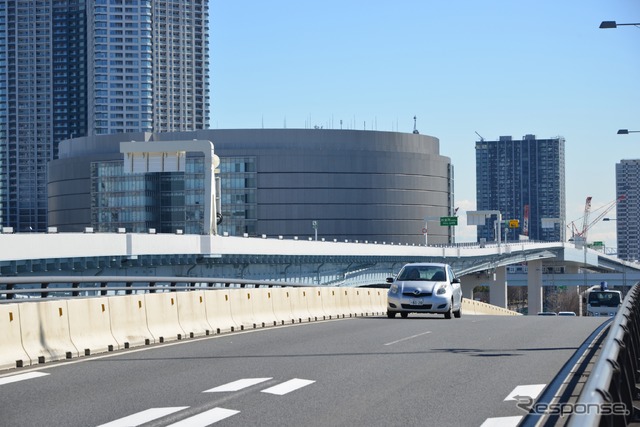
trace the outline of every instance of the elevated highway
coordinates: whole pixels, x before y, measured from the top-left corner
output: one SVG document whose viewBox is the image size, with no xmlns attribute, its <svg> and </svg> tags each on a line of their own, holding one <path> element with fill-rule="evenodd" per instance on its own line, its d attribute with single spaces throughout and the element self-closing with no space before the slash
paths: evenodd
<svg viewBox="0 0 640 427">
<path fill-rule="evenodd" d="M 61 275 L 68 276 L 155 276 L 222 277 L 290 282 L 326 286 L 358 286 L 384 283 L 386 277 L 395 274 L 406 262 L 429 261 L 450 263 L 457 275 L 462 276 L 465 297 L 472 298 L 473 289 L 479 285 L 491 285 L 491 303 L 506 308 L 508 276 L 506 266 L 523 263 L 527 264 L 526 285 L 529 289 L 529 301 L 535 312 L 542 310 L 542 286 L 550 280 L 545 267 L 560 268 L 561 274 L 551 273 L 554 282 L 563 274 L 580 275 L 584 284 L 600 283 L 591 274 L 616 274 L 633 284 L 637 281 L 640 264 L 627 262 L 591 249 L 577 248 L 573 243 L 523 241 L 510 243 L 478 245 L 466 244 L 451 246 L 412 246 L 381 242 L 316 241 L 275 237 L 239 237 L 207 235 L 121 233 L 89 233 L 0 233 L 0 278 Z"/>
</svg>

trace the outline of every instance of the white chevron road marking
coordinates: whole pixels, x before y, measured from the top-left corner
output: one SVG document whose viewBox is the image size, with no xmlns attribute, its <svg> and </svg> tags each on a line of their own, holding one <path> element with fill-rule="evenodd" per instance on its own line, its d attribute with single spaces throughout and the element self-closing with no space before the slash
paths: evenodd
<svg viewBox="0 0 640 427">
<path fill-rule="evenodd" d="M 306 386 L 315 382 L 316 381 L 295 378 L 285 382 L 269 388 L 263 390 L 260 392 L 278 395 L 284 395 L 291 392 Z"/>
<path fill-rule="evenodd" d="M 204 393 L 213 392 L 223 392 L 238 391 L 251 386 L 273 379 L 269 377 L 270 378 L 248 378 L 235 381 L 204 391 Z"/>
</svg>

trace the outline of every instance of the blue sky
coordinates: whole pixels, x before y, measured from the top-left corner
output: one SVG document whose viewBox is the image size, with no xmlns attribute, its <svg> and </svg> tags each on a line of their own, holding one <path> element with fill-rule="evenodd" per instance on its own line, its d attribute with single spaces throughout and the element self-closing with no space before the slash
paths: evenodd
<svg viewBox="0 0 640 427">
<path fill-rule="evenodd" d="M 626 26 L 615 29 L 598 29 L 601 20 L 629 23 L 640 22 L 640 0 L 534 0 L 386 1 L 344 0 L 302 1 L 284 0 L 252 0 L 240 2 L 210 1 L 211 45 L 211 128 L 310 128 L 316 125 L 328 128 L 342 128 L 411 132 L 415 115 L 419 132 L 439 138 L 441 154 L 450 157 L 456 169 L 455 200 L 462 218 L 467 210 L 475 210 L 475 132 L 490 140 L 506 134 L 518 138 L 531 133 L 540 138 L 563 136 L 566 140 L 567 221 L 581 219 L 586 196 L 593 196 L 592 219 L 597 215 L 597 209 L 615 199 L 615 164 L 622 159 L 640 158 L 640 134 L 616 135 L 618 129 L 640 130 L 640 27 Z M 603 240 L 608 247 L 616 247 L 615 222 L 599 222 L 589 231 L 589 240 Z M 475 241 L 475 229 L 462 225 L 456 231 L 458 241 Z"/>
</svg>

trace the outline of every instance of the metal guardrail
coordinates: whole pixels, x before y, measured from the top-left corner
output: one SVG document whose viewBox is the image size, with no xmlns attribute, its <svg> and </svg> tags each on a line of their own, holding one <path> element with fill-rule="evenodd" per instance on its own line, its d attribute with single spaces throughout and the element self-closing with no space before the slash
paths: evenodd
<svg viewBox="0 0 640 427">
<path fill-rule="evenodd" d="M 614 318 L 598 359 L 594 365 L 568 422 L 568 426 L 573 427 L 596 426 L 624 426 L 634 423 L 640 422 L 640 408 L 636 407 L 636 403 L 640 403 L 640 389 L 637 384 L 640 379 L 639 365 L 640 361 L 640 285 L 636 284 L 627 295 L 621 308 Z"/>
<path fill-rule="evenodd" d="M 103 296 L 122 293 L 128 295 L 135 293 L 146 292 L 151 293 L 226 288 L 291 287 L 307 287 L 316 285 L 288 282 L 245 279 L 227 278 L 181 277 L 138 276 L 40 276 L 36 277 L 0 277 L 0 302 L 15 302 L 22 301 L 25 297 L 30 299 L 51 297 L 52 293 L 58 297 Z"/>
</svg>

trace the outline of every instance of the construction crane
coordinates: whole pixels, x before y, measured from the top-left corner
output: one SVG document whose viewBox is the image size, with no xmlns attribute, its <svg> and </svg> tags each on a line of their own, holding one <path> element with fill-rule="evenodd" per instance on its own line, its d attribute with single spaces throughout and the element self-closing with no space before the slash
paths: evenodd
<svg viewBox="0 0 640 427">
<path fill-rule="evenodd" d="M 592 197 L 588 196 L 586 199 L 582 227 L 579 231 L 575 225 L 575 221 L 573 221 L 567 226 L 571 228 L 572 235 L 572 239 L 577 244 L 586 244 L 587 236 L 589 229 L 593 227 L 597 223 L 620 202 L 625 199 L 626 195 L 621 195 L 615 200 L 602 207 L 603 211 L 593 220 L 589 221 L 591 210 L 591 205 Z"/>
</svg>

